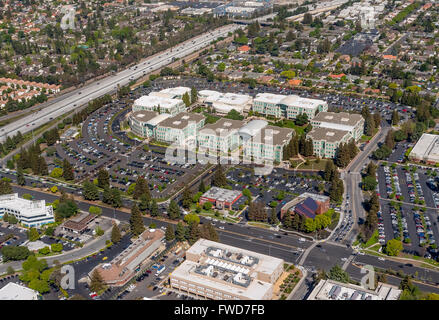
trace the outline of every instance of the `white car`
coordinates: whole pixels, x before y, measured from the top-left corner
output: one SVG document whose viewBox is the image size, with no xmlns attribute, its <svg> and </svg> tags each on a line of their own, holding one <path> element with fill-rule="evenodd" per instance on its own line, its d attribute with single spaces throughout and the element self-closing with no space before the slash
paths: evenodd
<svg viewBox="0 0 439 320">
<path fill-rule="evenodd" d="M 378 260 L 383 261 L 384 261 L 386 260 L 382 257 L 378 257 Z"/>
</svg>

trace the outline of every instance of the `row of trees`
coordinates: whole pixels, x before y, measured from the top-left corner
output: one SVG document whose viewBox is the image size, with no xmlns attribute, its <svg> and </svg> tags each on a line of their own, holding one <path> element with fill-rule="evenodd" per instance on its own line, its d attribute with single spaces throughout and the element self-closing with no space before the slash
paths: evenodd
<svg viewBox="0 0 439 320">
<path fill-rule="evenodd" d="M 359 150 L 358 149 L 354 140 L 355 139 L 351 139 L 348 143 L 341 143 L 338 147 L 336 154 L 335 160 L 335 164 L 339 167 L 343 168 L 346 167 L 357 154 Z"/>
</svg>

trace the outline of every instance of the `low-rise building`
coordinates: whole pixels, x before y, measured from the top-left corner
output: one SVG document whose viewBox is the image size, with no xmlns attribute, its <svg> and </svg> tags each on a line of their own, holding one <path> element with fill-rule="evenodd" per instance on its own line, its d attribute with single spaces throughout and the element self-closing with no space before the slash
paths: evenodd
<svg viewBox="0 0 439 320">
<path fill-rule="evenodd" d="M 315 117 L 311 119 L 311 124 L 313 128 L 318 127 L 329 129 L 341 130 L 349 132 L 350 138 L 353 138 L 356 142 L 360 139 L 364 132 L 364 119 L 362 115 L 358 114 L 351 114 L 344 112 L 335 113 L 333 112 L 319 112 Z"/>
<path fill-rule="evenodd" d="M 439 135 L 429 134 L 424 133 L 413 148 L 409 154 L 409 159 L 413 161 L 423 161 L 429 164 L 439 163 Z"/>
<path fill-rule="evenodd" d="M 200 206 L 207 202 L 211 202 L 217 209 L 227 209 L 231 210 L 233 205 L 242 195 L 241 191 L 225 189 L 217 187 L 212 187 L 202 195 L 199 200 Z"/>
<path fill-rule="evenodd" d="M 187 87 L 174 87 L 172 88 L 166 88 L 157 92 L 151 92 L 150 95 L 152 96 L 156 96 L 163 97 L 171 99 L 182 99 L 184 94 L 188 93 L 189 97 L 191 93 L 191 88 Z"/>
<path fill-rule="evenodd" d="M 328 211 L 330 205 L 330 201 L 329 197 L 323 195 L 305 192 L 292 200 L 286 203 L 281 209 L 280 215 L 282 220 L 286 213 L 294 214 L 296 213 L 301 214 L 309 218 L 314 218 L 318 214 L 322 214 Z"/>
<path fill-rule="evenodd" d="M 18 192 L 13 194 L 0 195 L 0 219 L 6 214 L 15 216 L 18 220 L 22 224 L 27 227 L 40 227 L 45 224 L 52 223 L 55 221 L 54 218 L 53 207 L 50 205 L 46 206 L 45 200 L 29 200 L 18 197 Z"/>
<path fill-rule="evenodd" d="M 328 103 L 322 100 L 305 98 L 295 95 L 283 95 L 268 93 L 260 93 L 254 98 L 253 103 L 252 110 L 259 113 L 267 116 L 268 115 L 278 118 L 294 119 L 301 114 L 307 114 L 308 119 L 312 119 L 318 112 L 328 111 Z"/>
<path fill-rule="evenodd" d="M 97 217 L 95 214 L 91 214 L 87 212 L 83 212 L 83 213 L 66 221 L 61 224 L 60 229 L 64 231 L 71 232 L 77 234 L 81 234 L 87 229 L 89 224 Z"/>
<path fill-rule="evenodd" d="M 9 283 L 0 289 L 0 300 L 39 300 L 39 296 L 40 296 L 38 292 L 32 289 L 23 286 L 13 282 L 9 282 Z"/>
<path fill-rule="evenodd" d="M 350 141 L 351 137 L 348 131 L 338 130 L 321 127 L 313 127 L 313 129 L 307 134 L 307 138 L 310 138 L 313 142 L 314 155 L 323 158 L 333 158 L 336 156 L 338 147 L 341 143 L 347 143 Z"/>
<path fill-rule="evenodd" d="M 327 279 L 329 280 L 321 280 L 313 290 L 307 300 L 398 300 L 402 291 L 396 287 L 385 283 L 378 283 L 377 287 L 374 291 L 361 286 L 345 283 Z"/>
<path fill-rule="evenodd" d="M 185 293 L 189 293 L 205 299 L 220 300 L 270 300 L 273 296 L 273 286 L 283 272 L 283 260 L 247 250 L 200 238 L 186 253 L 186 260 L 170 274 L 170 284 L 172 288 Z"/>
<path fill-rule="evenodd" d="M 98 265 L 96 268 L 101 275 L 105 283 L 112 286 L 121 286 L 125 284 L 134 276 L 136 268 L 147 259 L 159 248 L 164 237 L 164 232 L 159 229 L 146 229 L 140 236 L 115 258 L 111 262 Z M 89 273 L 91 274 L 96 269 L 94 269 Z"/>
</svg>

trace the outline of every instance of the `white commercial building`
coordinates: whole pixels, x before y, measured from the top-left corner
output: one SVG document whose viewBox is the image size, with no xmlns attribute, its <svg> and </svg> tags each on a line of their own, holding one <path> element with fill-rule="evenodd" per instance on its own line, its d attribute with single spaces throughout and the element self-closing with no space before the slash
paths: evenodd
<svg viewBox="0 0 439 320">
<path fill-rule="evenodd" d="M 242 114 L 245 110 L 246 111 L 250 110 L 253 100 L 251 96 L 242 94 L 230 93 L 226 93 L 224 94 L 216 91 L 210 90 L 201 90 L 199 93 L 200 100 L 206 104 L 213 107 L 217 113 L 222 114 L 226 114 L 233 109 Z"/>
<path fill-rule="evenodd" d="M 140 111 L 156 111 L 160 113 L 167 113 L 173 116 L 177 115 L 179 113 L 186 111 L 186 107 L 182 100 L 178 99 L 174 99 L 161 96 L 156 96 L 155 93 L 150 93 L 149 95 L 140 97 L 134 101 L 132 109 L 133 112 Z"/>
<path fill-rule="evenodd" d="M 173 99 L 180 99 L 180 101 L 185 93 L 188 93 L 189 97 L 191 93 L 191 88 L 185 87 L 174 87 L 172 88 L 167 88 L 162 90 L 158 92 L 152 92 L 151 91 L 150 96 L 158 96 Z"/>
<path fill-rule="evenodd" d="M 308 119 L 312 119 L 318 112 L 328 111 L 328 103 L 322 100 L 305 98 L 295 95 L 283 95 L 268 93 L 259 93 L 255 98 L 253 102 L 253 111 L 267 116 L 268 115 L 278 118 L 294 119 L 301 114 L 307 114 Z"/>
<path fill-rule="evenodd" d="M 360 139 L 364 132 L 364 119 L 362 115 L 358 114 L 351 114 L 344 112 L 335 113 L 333 112 L 320 112 L 311 120 L 311 124 L 313 128 L 323 128 L 337 130 L 342 131 L 346 131 L 349 133 L 350 137 L 357 141 Z"/>
<path fill-rule="evenodd" d="M 39 294 L 38 292 L 34 290 L 20 285 L 13 282 L 9 282 L 7 285 L 0 289 L 0 300 L 38 300 Z"/>
<path fill-rule="evenodd" d="M 343 283 L 331 280 L 321 280 L 311 293 L 307 300 L 398 300 L 401 292 L 397 287 L 379 282 L 375 291 L 363 288 L 363 287 L 347 283 Z"/>
<path fill-rule="evenodd" d="M 19 198 L 17 193 L 12 194 L 2 195 L 0 197 L 0 219 L 6 214 L 15 216 L 24 226 L 29 227 L 39 227 L 45 224 L 52 223 L 54 222 L 54 217 L 53 208 L 51 205 L 47 206 L 45 200 L 28 200 L 21 198 Z"/>
<path fill-rule="evenodd" d="M 409 160 L 420 161 L 424 161 L 428 163 L 435 163 L 439 162 L 439 135 L 429 134 L 424 133 L 418 141 L 412 150 L 409 155 Z"/>
<path fill-rule="evenodd" d="M 212 241 L 200 238 L 186 253 L 186 260 L 170 274 L 170 283 L 171 287 L 182 292 L 192 294 L 204 299 L 221 300 L 272 300 L 274 283 L 278 280 L 283 272 L 283 260 L 254 252 Z"/>
</svg>

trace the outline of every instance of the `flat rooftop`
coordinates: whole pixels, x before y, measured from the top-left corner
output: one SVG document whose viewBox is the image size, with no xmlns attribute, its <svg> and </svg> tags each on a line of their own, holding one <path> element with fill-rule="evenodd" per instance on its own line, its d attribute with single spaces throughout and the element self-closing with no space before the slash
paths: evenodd
<svg viewBox="0 0 439 320">
<path fill-rule="evenodd" d="M 337 113 L 331 112 L 320 112 L 311 120 L 313 121 L 326 122 L 335 124 L 351 126 L 354 126 L 359 122 L 363 120 L 363 118 L 361 114 L 351 114 L 344 112 Z"/>
<path fill-rule="evenodd" d="M 212 187 L 201 196 L 203 197 L 220 201 L 232 202 L 243 193 L 241 191 L 225 189 L 216 187 Z"/>
<path fill-rule="evenodd" d="M 323 140 L 327 142 L 334 143 L 341 141 L 345 136 L 349 134 L 349 132 L 344 130 L 330 129 L 322 127 L 315 127 L 307 134 L 307 138 L 311 138 L 314 141 L 319 141 Z"/>
<path fill-rule="evenodd" d="M 253 143 L 273 144 L 273 146 L 284 145 L 294 133 L 294 129 L 284 128 L 273 126 L 268 125 L 254 136 L 252 138 Z"/>
<path fill-rule="evenodd" d="M 29 288 L 20 285 L 13 282 L 9 282 L 7 285 L 0 289 L 0 300 L 36 300 L 38 296 L 38 292 Z"/>
<path fill-rule="evenodd" d="M 199 133 L 209 133 L 213 134 L 214 131 L 216 135 L 220 136 L 222 131 L 223 133 L 228 132 L 230 133 L 235 132 L 237 133 L 238 130 L 245 125 L 245 122 L 240 120 L 233 120 L 229 119 L 221 118 L 216 123 L 205 125 L 203 129 L 199 131 L 201 132 Z"/>
<path fill-rule="evenodd" d="M 409 157 L 421 160 L 439 162 L 439 135 L 429 134 L 424 133 L 418 141 L 410 153 Z"/>
<path fill-rule="evenodd" d="M 152 108 L 155 107 L 160 106 L 160 108 L 168 109 L 174 107 L 182 102 L 180 101 L 182 100 L 167 98 L 165 97 L 155 96 L 150 93 L 150 95 L 146 95 L 139 98 L 135 100 L 133 106 L 138 107 Z"/>
<path fill-rule="evenodd" d="M 158 115 L 158 113 L 154 111 L 142 110 L 140 111 L 136 111 L 132 112 L 131 116 L 136 120 L 140 122 L 147 122 L 153 119 L 154 118 Z"/>
<path fill-rule="evenodd" d="M 287 96 L 283 95 L 276 94 L 270 93 L 258 93 L 255 98 L 254 101 L 269 103 L 273 103 L 277 104 L 281 103 L 281 101 Z"/>
<path fill-rule="evenodd" d="M 191 113 L 183 112 L 184 113 L 179 113 L 179 114 L 172 117 L 170 117 L 160 122 L 160 126 L 164 127 L 168 127 L 178 129 L 183 129 L 187 127 L 189 123 L 194 122 L 198 123 L 199 122 L 206 118 L 203 115 L 195 113 Z"/>
<path fill-rule="evenodd" d="M 239 296 L 254 300 L 260 300 L 265 298 L 272 288 L 274 284 L 257 279 L 258 273 L 269 274 L 273 274 L 283 267 L 284 260 L 243 249 L 208 240 L 204 239 L 199 239 L 186 253 L 186 260 L 171 273 L 171 283 L 177 278 L 179 282 L 184 281 L 204 287 L 208 287 L 226 292 L 235 296 Z"/>
<path fill-rule="evenodd" d="M 375 291 L 363 288 L 363 287 L 347 283 L 343 283 L 331 280 L 321 280 L 311 293 L 307 300 L 398 300 L 398 299 L 402 291 L 393 286 L 387 284 L 379 283 Z"/>
</svg>

